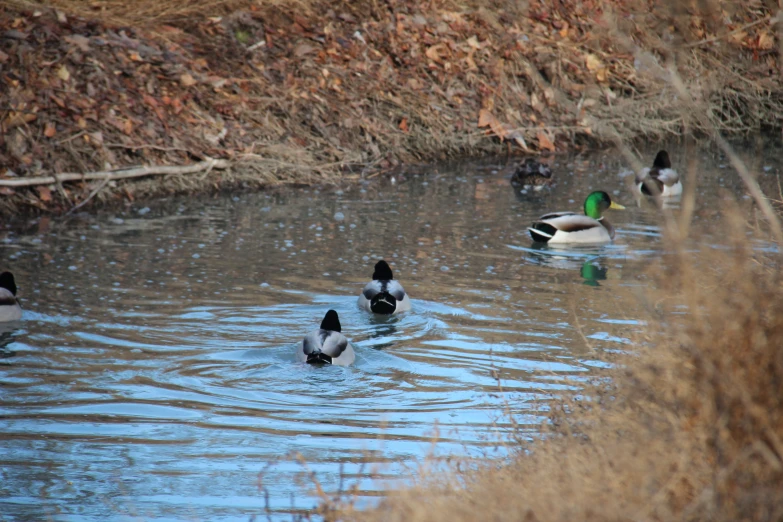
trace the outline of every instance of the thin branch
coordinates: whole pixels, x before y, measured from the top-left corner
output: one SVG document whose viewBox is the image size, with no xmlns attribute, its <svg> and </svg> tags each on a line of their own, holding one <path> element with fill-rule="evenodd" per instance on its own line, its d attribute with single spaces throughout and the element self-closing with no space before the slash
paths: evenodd
<svg viewBox="0 0 783 522">
<path fill-rule="evenodd" d="M 157 165 L 136 167 L 106 171 L 79 173 L 70 173 L 54 174 L 50 176 L 10 179 L 0 179 L 0 186 L 17 187 L 53 184 L 58 182 L 75 181 L 84 181 L 98 179 L 106 179 L 110 181 L 154 175 L 179 174 L 190 174 L 212 169 L 226 169 L 232 164 L 227 160 L 210 158 L 204 161 L 192 165 L 176 166 L 165 166 Z"/>
<path fill-rule="evenodd" d="M 88 197 L 78 204 L 72 207 L 66 214 L 67 215 L 72 213 L 79 209 L 85 205 L 105 187 L 109 182 L 111 178 L 105 178 L 89 195 Z"/>
<path fill-rule="evenodd" d="M 742 31 L 768 21 L 772 21 L 772 25 L 778 21 L 776 17 L 769 15 L 766 17 L 746 24 L 726 33 L 702 40 L 690 44 L 686 44 L 682 47 L 688 48 L 697 47 L 714 42 Z"/>
</svg>

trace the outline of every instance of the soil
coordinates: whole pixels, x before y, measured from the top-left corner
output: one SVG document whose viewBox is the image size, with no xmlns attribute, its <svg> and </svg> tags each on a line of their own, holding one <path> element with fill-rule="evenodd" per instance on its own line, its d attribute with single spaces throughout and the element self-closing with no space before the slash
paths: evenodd
<svg viewBox="0 0 783 522">
<path fill-rule="evenodd" d="M 79 206 L 114 204 L 171 192 L 191 192 L 292 183 L 331 183 L 354 180 L 408 164 L 493 153 L 541 154 L 686 133 L 746 133 L 780 128 L 783 121 L 783 95 L 773 6 L 762 3 L 727 4 L 717 13 L 644 2 L 610 1 L 502 3 L 483 1 L 466 4 L 436 0 L 426 3 L 364 0 L 350 3 L 324 2 L 266 5 L 252 4 L 219 16 L 198 15 L 125 25 L 121 20 L 98 12 L 93 16 L 45 7 L 0 6 L 0 215 L 27 211 L 61 213 Z M 155 165 L 192 165 L 213 158 L 227 161 L 231 168 L 133 179 L 111 179 L 117 169 Z M 52 174 L 109 172 L 92 180 L 61 181 Z"/>
</svg>

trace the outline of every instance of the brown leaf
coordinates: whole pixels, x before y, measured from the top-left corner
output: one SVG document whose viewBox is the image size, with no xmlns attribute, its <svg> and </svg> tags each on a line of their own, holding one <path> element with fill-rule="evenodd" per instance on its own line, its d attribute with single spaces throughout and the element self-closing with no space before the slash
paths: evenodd
<svg viewBox="0 0 783 522">
<path fill-rule="evenodd" d="M 66 82 L 70 79 L 70 73 L 68 69 L 65 65 L 61 65 L 58 69 L 57 72 L 57 76 L 62 80 Z"/>
<path fill-rule="evenodd" d="M 68 43 L 77 47 L 83 52 L 90 52 L 89 40 L 90 39 L 84 36 L 74 34 L 76 35 L 65 36 L 64 39 Z"/>
<path fill-rule="evenodd" d="M 15 194 L 15 190 L 11 187 L 9 187 L 3 186 L 5 187 L 0 187 L 0 194 L 8 196 Z"/>
<path fill-rule="evenodd" d="M 400 122 L 399 125 L 399 129 L 406 133 L 409 131 L 408 122 L 407 118 L 403 118 Z"/>
<path fill-rule="evenodd" d="M 490 125 L 490 121 L 495 118 L 494 117 L 489 110 L 485 109 L 481 109 L 479 112 L 479 116 L 478 127 L 480 128 L 485 127 Z"/>
<path fill-rule="evenodd" d="M 544 130 L 540 130 L 537 134 L 537 138 L 539 146 L 539 149 L 544 150 L 544 149 L 555 152 L 555 145 Z"/>
<path fill-rule="evenodd" d="M 428 58 L 433 61 L 439 63 L 444 61 L 448 57 L 449 53 L 448 47 L 442 43 L 441 44 L 437 44 L 428 48 L 425 53 Z"/>
<path fill-rule="evenodd" d="M 296 46 L 294 50 L 294 55 L 297 57 L 301 57 L 313 52 L 317 48 L 312 45 L 305 43 L 303 43 Z"/>
<path fill-rule="evenodd" d="M 195 79 L 189 74 L 187 73 L 183 73 L 180 77 L 180 83 L 185 87 L 189 87 L 194 85 L 197 83 Z"/>
<path fill-rule="evenodd" d="M 493 115 L 486 109 L 480 109 L 478 127 L 484 127 L 489 126 L 492 132 L 503 141 L 508 132 L 507 128 Z"/>
<path fill-rule="evenodd" d="M 37 118 L 37 114 L 29 112 L 11 112 L 2 123 L 2 126 L 6 129 L 10 129 L 17 126 L 32 122 Z"/>
<path fill-rule="evenodd" d="M 54 124 L 47 122 L 45 125 L 44 135 L 48 138 L 52 138 L 56 133 L 56 129 Z"/>
<path fill-rule="evenodd" d="M 585 58 L 585 62 L 586 66 L 589 71 L 595 71 L 599 69 L 602 65 L 600 59 L 593 54 L 587 54 Z"/>
<path fill-rule="evenodd" d="M 42 185 L 35 188 L 38 193 L 39 199 L 44 202 L 51 202 L 52 198 L 51 190 L 47 187 Z"/>
<path fill-rule="evenodd" d="M 758 41 L 758 48 L 763 50 L 767 50 L 773 48 L 774 44 L 774 38 L 768 31 L 764 31 L 759 34 Z"/>
</svg>

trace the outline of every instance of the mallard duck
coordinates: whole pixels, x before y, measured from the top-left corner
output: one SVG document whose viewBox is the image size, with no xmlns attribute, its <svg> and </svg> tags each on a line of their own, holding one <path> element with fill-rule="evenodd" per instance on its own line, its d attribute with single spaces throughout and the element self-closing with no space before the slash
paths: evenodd
<svg viewBox="0 0 783 522">
<path fill-rule="evenodd" d="M 358 305 L 365 310 L 378 314 L 390 315 L 412 309 L 410 299 L 401 284 L 393 279 L 392 271 L 385 260 L 380 260 L 375 265 L 372 280 L 364 288 L 358 299 Z"/>
<path fill-rule="evenodd" d="M 682 194 L 682 186 L 678 172 L 671 168 L 671 162 L 668 154 L 665 150 L 661 150 L 657 154 L 654 160 L 652 168 L 645 168 L 636 174 L 636 186 L 639 192 L 644 195 L 659 195 L 662 197 L 667 197 L 678 196 Z"/>
<path fill-rule="evenodd" d="M 352 346 L 341 332 L 341 326 L 337 312 L 333 310 L 328 310 L 320 324 L 320 328 L 309 333 L 298 346 L 296 355 L 299 361 L 314 364 L 329 364 L 347 366 L 353 363 L 355 359 L 355 354 Z"/>
<path fill-rule="evenodd" d="M 22 310 L 16 297 L 17 289 L 14 277 L 11 272 L 6 271 L 0 274 L 0 322 L 7 322 L 19 320 L 22 316 Z"/>
<path fill-rule="evenodd" d="M 573 212 L 559 212 L 546 214 L 542 216 L 528 228 L 534 241 L 551 244 L 565 244 L 572 243 L 593 244 L 610 242 L 614 237 L 615 231 L 612 225 L 602 216 L 602 212 L 608 208 L 621 209 L 626 208 L 617 203 L 613 202 L 608 194 L 602 191 L 595 191 L 588 195 L 584 204 L 585 215 L 578 214 Z"/>
<path fill-rule="evenodd" d="M 527 158 L 524 162 L 518 165 L 511 177 L 511 183 L 520 187 L 524 190 L 530 190 L 539 191 L 552 185 L 553 181 L 553 177 L 551 169 L 546 165 L 539 162 L 532 158 Z"/>
</svg>

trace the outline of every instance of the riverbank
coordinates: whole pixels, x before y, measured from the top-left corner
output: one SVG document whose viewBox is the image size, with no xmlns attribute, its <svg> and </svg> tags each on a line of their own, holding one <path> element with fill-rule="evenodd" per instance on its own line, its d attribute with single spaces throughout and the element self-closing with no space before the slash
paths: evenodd
<svg viewBox="0 0 783 522">
<path fill-rule="evenodd" d="M 491 1 L 410 3 L 364 1 L 332 7 L 331 3 L 195 2 L 186 7 L 142 1 L 131 10 L 108 0 L 89 4 L 60 0 L 45 4 L 15 1 L 1 7 L 0 73 L 8 87 L 0 103 L 0 214 L 29 210 L 59 213 L 103 203 L 115 204 L 173 192 L 202 192 L 236 187 L 347 182 L 405 165 L 452 157 L 499 153 L 538 154 L 701 132 L 747 133 L 781 127 L 783 110 L 774 13 L 762 4 L 680 13 L 673 4 L 650 13 L 646 3 L 606 1 L 553 6 L 535 2 L 519 7 L 495 4 Z"/>
</svg>

